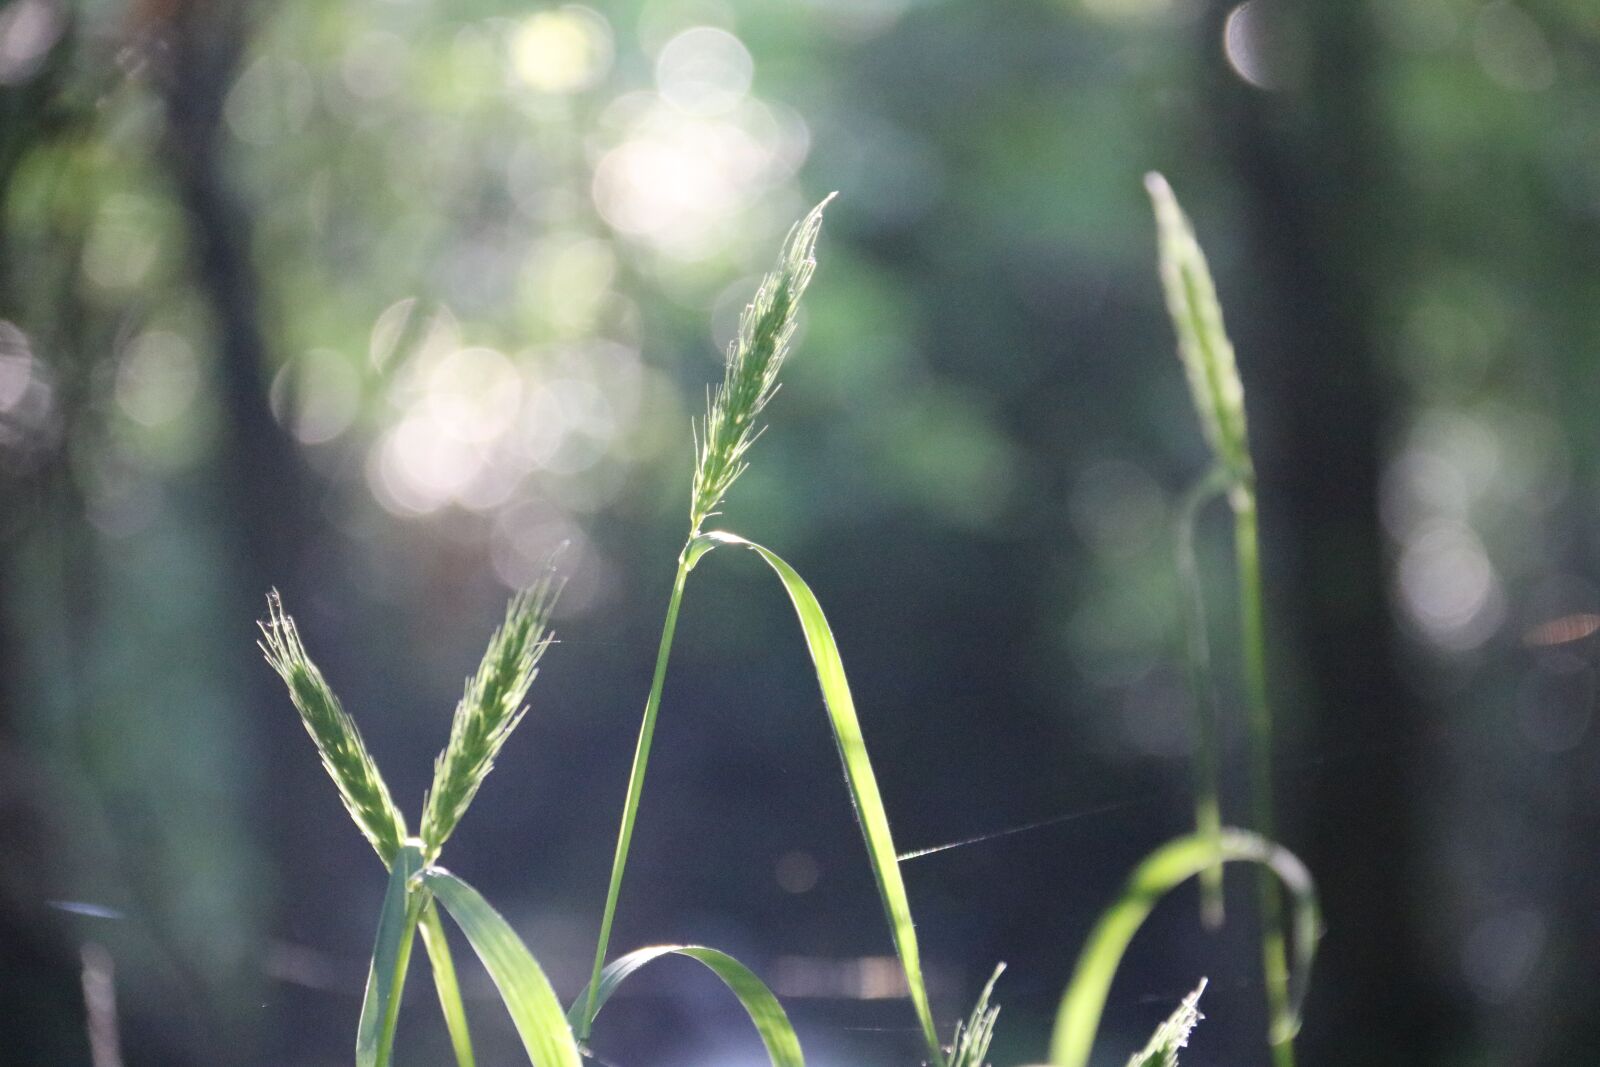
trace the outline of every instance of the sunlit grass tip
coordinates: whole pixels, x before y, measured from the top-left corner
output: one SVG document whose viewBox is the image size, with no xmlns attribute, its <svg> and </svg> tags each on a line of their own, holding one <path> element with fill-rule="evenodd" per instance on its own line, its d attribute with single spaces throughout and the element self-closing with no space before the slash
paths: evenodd
<svg viewBox="0 0 1600 1067">
<path fill-rule="evenodd" d="M 757 419 L 778 388 L 778 377 L 796 326 L 799 303 L 816 267 L 814 252 L 825 209 L 837 193 L 825 198 L 791 229 L 780 254 L 777 267 L 763 278 L 755 295 L 741 315 L 737 335 L 728 348 L 722 382 L 711 392 L 704 421 L 695 428 L 697 461 L 692 494 L 691 527 L 698 534 L 705 519 L 714 514 L 731 485 L 746 468 L 745 455 L 761 432 Z"/>
<path fill-rule="evenodd" d="M 448 742 L 435 763 L 435 774 L 425 802 L 420 834 L 431 857 L 436 855 L 467 810 L 505 743 L 528 709 L 524 702 L 538 672 L 538 663 L 550 643 L 549 617 L 562 584 L 556 576 L 553 556 L 536 582 L 510 600 L 503 624 L 494 632 L 477 672 L 467 681 L 463 695 L 454 712 Z"/>
<path fill-rule="evenodd" d="M 999 963 L 981 992 L 969 1019 L 957 1022 L 947 1067 L 984 1067 L 1000 1010 L 998 1005 L 991 1006 L 990 1001 L 995 985 L 1005 969 L 1005 963 Z"/>
<path fill-rule="evenodd" d="M 1130 1058 L 1127 1067 L 1178 1067 L 1178 1050 L 1186 1047 L 1193 1030 L 1204 1017 L 1198 1010 L 1198 1002 L 1206 987 L 1208 980 L 1202 979 L 1196 989 L 1189 993 L 1170 1017 L 1157 1029 L 1144 1049 Z"/>
<path fill-rule="evenodd" d="M 407 836 L 405 823 L 363 741 L 352 717 L 346 712 L 305 649 L 293 619 L 285 611 L 277 590 L 268 593 L 268 618 L 258 624 L 263 636 L 260 646 L 268 662 L 287 685 L 293 703 L 351 817 L 387 865 L 393 862 Z"/>
<path fill-rule="evenodd" d="M 1221 462 L 1237 475 L 1250 470 L 1243 388 L 1210 270 L 1191 223 L 1162 174 L 1151 172 L 1144 179 L 1152 201 L 1157 224 L 1160 274 L 1168 308 L 1178 336 L 1180 354 L 1207 440 Z"/>
</svg>

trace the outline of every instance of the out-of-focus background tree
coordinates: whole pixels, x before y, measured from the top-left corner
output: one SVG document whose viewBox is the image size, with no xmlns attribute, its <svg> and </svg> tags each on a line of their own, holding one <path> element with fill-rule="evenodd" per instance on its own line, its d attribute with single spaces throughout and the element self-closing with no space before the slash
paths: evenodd
<svg viewBox="0 0 1600 1067">
<path fill-rule="evenodd" d="M 1041 824 L 906 863 L 942 1021 L 954 1021 L 996 959 L 1008 960 L 997 1063 L 1034 1061 L 1081 937 L 1136 858 L 1188 823 L 1188 732 L 1169 538 L 1175 498 L 1206 462 L 1155 283 L 1143 171 L 1168 173 L 1209 246 L 1247 382 L 1261 480 L 1280 742 L 1281 832 L 1322 880 L 1329 931 L 1303 1037 L 1305 1063 L 1568 1064 L 1600 1048 L 1600 736 L 1593 725 L 1600 616 L 1600 9 L 1579 0 L 594 0 L 584 5 L 488 0 L 8 0 L 0 25 L 0 1064 L 89 1064 L 84 991 L 114 990 L 122 1060 L 131 1065 L 346 1063 L 382 882 L 252 640 L 267 588 L 279 586 L 406 807 L 415 812 L 454 701 L 508 593 L 562 540 L 570 582 L 530 714 L 447 857 L 508 914 L 569 996 L 585 980 L 634 731 L 687 502 L 690 426 L 739 311 L 791 219 L 835 188 L 799 348 L 728 523 L 788 554 L 821 595 L 840 637 L 901 845 L 915 848 Z M 914 1022 L 884 974 L 889 944 L 791 610 L 751 562 L 702 567 L 687 604 L 615 944 L 700 940 L 745 957 L 788 999 L 814 1063 L 858 1067 L 916 1062 Z M 1112 992 L 1105 1061 L 1116 1064 L 1201 973 L 1213 979 L 1189 1065 L 1259 1062 L 1264 1025 L 1246 891 L 1224 933 L 1200 932 L 1191 893 L 1161 909 Z M 760 1046 L 711 978 L 663 967 L 603 1018 L 595 1050 L 618 1066 L 756 1064 Z M 518 1062 L 514 1037 L 480 972 L 465 967 L 485 1064 Z M 420 980 L 401 1028 L 401 1062 L 445 1063 L 446 1040 Z M 1202 544 L 1218 620 L 1232 612 L 1222 520 Z"/>
</svg>

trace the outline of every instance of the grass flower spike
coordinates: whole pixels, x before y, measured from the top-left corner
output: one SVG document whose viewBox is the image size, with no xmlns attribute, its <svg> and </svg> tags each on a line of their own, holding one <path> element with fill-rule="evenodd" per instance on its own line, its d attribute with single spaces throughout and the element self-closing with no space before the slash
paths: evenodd
<svg viewBox="0 0 1600 1067">
<path fill-rule="evenodd" d="M 731 485 L 747 467 L 744 456 L 761 432 L 756 420 L 777 390 L 778 378 L 795 328 L 799 302 L 815 270 L 814 250 L 825 209 L 835 194 L 830 194 L 790 230 L 775 270 L 764 277 L 754 297 L 741 316 L 737 337 L 729 344 L 723 380 L 710 397 L 704 422 L 697 430 L 697 460 L 691 511 L 691 529 L 698 534 L 705 520 L 715 512 Z"/>
<path fill-rule="evenodd" d="M 1160 271 L 1168 308 L 1178 336 L 1180 353 L 1206 437 L 1219 460 L 1235 475 L 1245 474 L 1250 468 L 1243 388 L 1232 347 L 1224 328 L 1222 311 L 1207 263 L 1189 220 L 1164 177 L 1154 172 L 1144 178 L 1157 220 Z"/>
<path fill-rule="evenodd" d="M 353 820 L 387 866 L 393 862 L 407 836 L 404 821 L 372 759 L 355 724 L 307 654 L 292 618 L 285 613 L 279 594 L 274 590 L 268 597 L 268 620 L 259 624 L 264 638 L 260 645 L 270 665 L 284 681 L 304 725 Z"/>
<path fill-rule="evenodd" d="M 503 623 L 493 636 L 476 674 L 467 681 L 465 692 L 454 713 L 448 743 L 436 761 L 434 779 L 426 798 L 420 833 L 430 858 L 435 855 L 458 823 L 494 764 L 495 758 L 527 709 L 523 702 L 537 674 L 537 664 L 550 642 L 548 618 L 559 590 L 552 567 L 548 565 L 540 581 L 511 600 Z"/>
</svg>

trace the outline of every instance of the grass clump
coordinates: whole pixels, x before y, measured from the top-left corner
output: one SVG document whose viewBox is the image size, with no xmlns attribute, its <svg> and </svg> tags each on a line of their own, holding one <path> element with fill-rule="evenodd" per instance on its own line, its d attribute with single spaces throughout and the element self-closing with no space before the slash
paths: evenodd
<svg viewBox="0 0 1600 1067">
<path fill-rule="evenodd" d="M 692 959 L 715 973 L 742 1004 L 763 1041 L 771 1067 L 804 1067 L 800 1043 L 780 1003 L 754 973 L 727 954 L 706 946 L 656 945 L 607 959 L 687 577 L 709 552 L 724 546 L 751 550 L 777 575 L 801 625 L 930 1067 L 985 1067 L 1000 1010 L 990 1002 L 1004 965 L 998 966 L 946 1046 L 933 1019 L 906 885 L 838 645 L 815 593 L 791 565 L 771 550 L 730 531 L 704 529 L 744 470 L 793 338 L 800 301 L 812 277 L 825 199 L 790 231 L 774 270 L 764 278 L 745 313 L 695 436 L 696 461 L 686 541 L 680 551 L 624 801 L 589 983 L 564 1011 L 539 964 L 503 918 L 472 887 L 435 863 L 525 712 L 526 698 L 550 642 L 549 615 L 560 587 L 552 569 L 512 601 L 456 708 L 425 802 L 419 835 L 412 837 L 350 718 L 308 656 L 277 595 L 271 595 L 262 648 L 285 684 L 350 814 L 390 869 L 358 1031 L 357 1067 L 388 1067 L 413 939 L 421 931 L 459 1067 L 475 1067 L 467 1022 L 438 907 L 451 913 L 492 978 L 535 1067 L 578 1067 L 597 1014 L 621 983 L 646 964 L 671 956 Z M 1086 1067 L 1110 987 L 1126 948 L 1156 904 L 1188 878 L 1201 878 L 1208 921 L 1221 922 L 1222 864 L 1241 860 L 1261 868 L 1263 958 L 1277 1067 L 1293 1064 L 1293 1037 L 1321 927 L 1312 880 L 1299 860 L 1271 839 L 1270 744 L 1253 475 L 1245 427 L 1243 390 L 1204 256 L 1168 185 L 1154 174 L 1148 181 L 1160 233 L 1161 276 L 1202 426 L 1213 453 L 1213 465 L 1185 498 L 1178 528 L 1178 560 L 1188 592 L 1188 650 L 1198 718 L 1196 832 L 1168 842 L 1147 855 L 1085 941 L 1058 1010 L 1050 1047 L 1051 1067 Z M 1193 550 L 1194 526 L 1203 507 L 1223 494 L 1235 513 L 1245 682 L 1252 753 L 1252 829 L 1224 828 L 1218 800 L 1215 710 L 1205 615 Z M 1197 1021 L 1203 980 L 1128 1064 L 1132 1067 L 1173 1067 Z M 1290 939 L 1281 928 L 1280 882 L 1294 903 Z"/>
</svg>

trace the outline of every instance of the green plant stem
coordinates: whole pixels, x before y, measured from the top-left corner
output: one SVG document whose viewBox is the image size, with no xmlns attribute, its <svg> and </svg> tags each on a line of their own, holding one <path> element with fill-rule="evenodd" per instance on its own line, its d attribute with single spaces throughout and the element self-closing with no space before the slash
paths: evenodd
<svg viewBox="0 0 1600 1067">
<path fill-rule="evenodd" d="M 683 593 L 690 568 L 690 550 L 687 544 L 680 558 L 664 623 L 651 687 L 645 708 L 631 771 L 600 930 L 585 1009 L 577 1033 L 579 1040 L 587 1040 L 598 1005 L 597 997 L 627 859 L 642 794 L 642 790 Z"/>
<path fill-rule="evenodd" d="M 420 925 L 424 946 L 428 954 L 438 995 L 449 1033 L 457 1067 L 475 1067 L 475 1058 L 457 976 L 437 905 L 430 896 L 422 912 Z"/>
<path fill-rule="evenodd" d="M 1272 762 L 1272 722 L 1266 678 L 1264 617 L 1256 499 L 1253 483 L 1243 480 L 1230 491 L 1230 501 L 1235 514 L 1235 543 L 1239 588 L 1241 639 L 1252 769 L 1252 828 L 1267 839 L 1275 839 Z M 1282 902 L 1279 888 L 1270 871 L 1263 869 L 1259 875 L 1263 973 L 1271 1030 L 1269 1037 L 1275 1067 L 1293 1067 L 1295 1061 L 1286 954 L 1282 925 Z"/>
<path fill-rule="evenodd" d="M 1225 467 L 1215 466 L 1185 494 L 1180 503 L 1175 531 L 1175 556 L 1182 592 L 1186 655 L 1195 727 L 1196 751 L 1194 769 L 1196 830 L 1217 849 L 1216 861 L 1200 873 L 1202 923 L 1207 929 L 1219 929 L 1224 921 L 1223 864 L 1220 841 L 1221 829 L 1217 713 L 1203 589 L 1195 548 L 1198 521 L 1204 508 L 1226 490 L 1231 479 Z"/>
<path fill-rule="evenodd" d="M 387 1005 L 377 1042 L 376 1064 L 380 1067 L 386 1067 L 390 1064 L 404 981 L 407 973 L 415 933 L 427 895 L 425 890 L 413 889 L 408 892 L 405 921 L 393 969 L 393 994 Z"/>
</svg>

